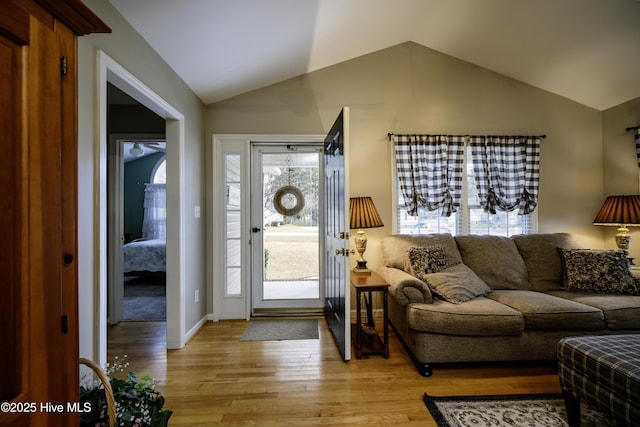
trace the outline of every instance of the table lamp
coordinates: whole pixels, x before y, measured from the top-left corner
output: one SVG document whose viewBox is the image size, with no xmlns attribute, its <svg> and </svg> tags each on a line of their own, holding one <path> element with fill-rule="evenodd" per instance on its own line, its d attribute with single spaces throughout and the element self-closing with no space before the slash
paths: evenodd
<svg viewBox="0 0 640 427">
<path fill-rule="evenodd" d="M 358 229 L 357 234 L 354 238 L 354 241 L 359 258 L 356 267 L 352 270 L 356 273 L 369 273 L 370 271 L 367 267 L 367 263 L 363 257 L 367 244 L 367 238 L 364 233 L 363 229 L 368 228 L 382 227 L 384 225 L 376 209 L 371 197 L 358 197 L 354 198 L 350 198 L 350 229 Z"/>
<path fill-rule="evenodd" d="M 631 243 L 631 235 L 627 226 L 640 226 L 640 195 L 620 195 L 616 196 L 611 196 L 607 197 L 602 207 L 593 222 L 594 225 L 600 225 L 619 226 L 615 238 L 616 244 L 618 248 L 624 250 L 627 254 Z"/>
</svg>

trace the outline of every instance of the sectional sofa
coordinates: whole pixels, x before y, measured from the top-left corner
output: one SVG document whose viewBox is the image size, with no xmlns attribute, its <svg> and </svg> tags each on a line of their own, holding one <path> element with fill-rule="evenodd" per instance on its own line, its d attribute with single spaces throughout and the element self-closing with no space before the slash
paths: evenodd
<svg viewBox="0 0 640 427">
<path fill-rule="evenodd" d="M 454 236 L 447 234 L 413 235 L 393 235 L 382 239 L 382 251 L 385 265 L 377 272 L 390 283 L 389 319 L 422 375 L 431 376 L 433 364 L 459 362 L 539 360 L 556 360 L 557 344 L 562 337 L 571 336 L 640 333 L 640 285 L 622 250 L 591 250 L 583 247 L 574 236 L 564 233 L 506 236 Z"/>
</svg>

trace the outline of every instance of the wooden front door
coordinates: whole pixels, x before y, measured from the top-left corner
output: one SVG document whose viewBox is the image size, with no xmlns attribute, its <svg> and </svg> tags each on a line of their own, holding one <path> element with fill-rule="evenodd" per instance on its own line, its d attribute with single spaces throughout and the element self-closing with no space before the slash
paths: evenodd
<svg viewBox="0 0 640 427">
<path fill-rule="evenodd" d="M 350 293 L 348 286 L 349 224 L 349 213 L 348 176 L 346 172 L 349 126 L 349 107 L 344 107 L 327 136 L 324 143 L 324 169 L 325 181 L 324 190 L 325 228 L 324 232 L 325 246 L 324 266 L 325 270 L 325 296 L 326 300 L 325 311 L 326 320 L 344 360 L 351 359 Z"/>
</svg>

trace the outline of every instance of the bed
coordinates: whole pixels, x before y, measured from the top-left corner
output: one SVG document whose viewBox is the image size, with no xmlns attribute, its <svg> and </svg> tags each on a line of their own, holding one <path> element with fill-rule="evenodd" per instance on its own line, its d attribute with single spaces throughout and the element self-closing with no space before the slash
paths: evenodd
<svg viewBox="0 0 640 427">
<path fill-rule="evenodd" d="M 123 248 L 123 272 L 128 275 L 139 275 L 147 273 L 162 273 L 166 272 L 166 240 L 154 239 L 152 240 L 141 240 L 125 244 Z"/>
</svg>

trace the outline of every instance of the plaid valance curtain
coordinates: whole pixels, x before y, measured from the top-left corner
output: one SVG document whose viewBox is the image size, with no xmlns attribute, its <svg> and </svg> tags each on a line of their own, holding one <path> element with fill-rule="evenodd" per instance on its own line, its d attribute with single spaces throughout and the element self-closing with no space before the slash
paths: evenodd
<svg viewBox="0 0 640 427">
<path fill-rule="evenodd" d="M 502 211 L 513 211 L 518 209 L 518 214 L 524 215 L 533 212 L 537 205 L 539 177 L 540 138 L 523 136 L 475 136 L 470 138 L 470 145 L 472 154 L 475 177 L 481 207 L 487 212 L 496 214 L 496 208 Z"/>
<path fill-rule="evenodd" d="M 417 216 L 419 206 L 432 211 L 442 207 L 442 216 L 450 216 L 460 205 L 463 174 L 464 152 L 464 137 L 440 135 L 392 135 L 395 145 L 396 163 L 400 187 L 409 215 Z"/>
<path fill-rule="evenodd" d="M 638 166 L 640 167 L 640 128 L 636 128 L 635 131 L 635 143 L 636 147 L 637 155 Z"/>
<path fill-rule="evenodd" d="M 409 215 L 417 216 L 419 206 L 432 211 L 442 207 L 442 216 L 450 216 L 460 205 L 462 187 L 465 146 L 465 141 L 469 142 L 472 155 L 477 190 L 481 207 L 487 212 L 495 214 L 497 209 L 504 211 L 518 210 L 519 215 L 533 212 L 537 205 L 539 177 L 539 169 L 540 137 L 526 136 L 462 136 L 440 135 L 390 135 L 395 145 L 396 165 L 400 188 Z"/>
</svg>

